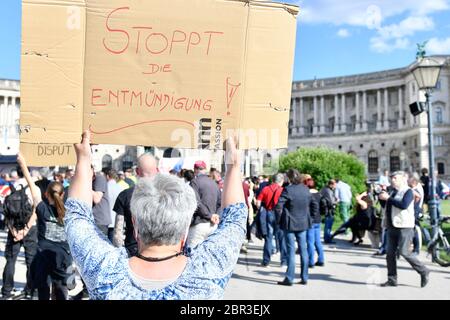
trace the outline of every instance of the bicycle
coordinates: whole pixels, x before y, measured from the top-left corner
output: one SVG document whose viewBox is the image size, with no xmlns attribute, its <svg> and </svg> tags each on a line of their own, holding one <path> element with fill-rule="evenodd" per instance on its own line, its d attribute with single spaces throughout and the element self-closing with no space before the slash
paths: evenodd
<svg viewBox="0 0 450 320">
<path fill-rule="evenodd" d="M 445 217 L 440 217 L 438 227 L 434 236 L 431 240 L 427 247 L 428 251 L 432 256 L 432 261 L 444 267 L 450 267 L 450 245 L 447 237 L 449 237 L 450 233 L 445 233 L 442 229 L 442 225 L 450 220 L 450 215 Z"/>
</svg>

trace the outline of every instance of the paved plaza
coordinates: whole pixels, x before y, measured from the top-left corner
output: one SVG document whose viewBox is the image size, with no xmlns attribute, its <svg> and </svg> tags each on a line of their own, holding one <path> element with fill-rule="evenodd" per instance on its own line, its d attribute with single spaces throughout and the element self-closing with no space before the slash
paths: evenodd
<svg viewBox="0 0 450 320">
<path fill-rule="evenodd" d="M 254 243 L 248 245 L 248 253 L 241 253 L 233 275 L 225 292 L 224 299 L 250 300 L 295 299 L 293 300 L 344 299 L 352 300 L 357 299 L 379 300 L 384 299 L 390 300 L 399 299 L 450 299 L 450 268 L 444 268 L 430 262 L 430 258 L 423 251 L 420 258 L 431 270 L 430 281 L 427 287 L 420 289 L 420 276 L 412 270 L 405 260 L 401 258 L 398 262 L 398 280 L 399 286 L 395 288 L 382 288 L 377 285 L 386 280 L 386 264 L 385 257 L 372 257 L 374 250 L 368 245 L 369 241 L 366 237 L 362 246 L 356 247 L 348 243 L 345 235 L 334 245 L 324 245 L 326 262 L 325 267 L 316 267 L 310 270 L 310 278 L 307 286 L 296 284 L 290 287 L 280 286 L 276 283 L 284 278 L 285 267 L 280 267 L 278 254 L 274 255 L 270 266 L 266 268 L 260 266 L 262 254 L 262 242 L 256 239 Z M 19 292 L 23 288 L 25 280 L 25 268 L 23 249 L 16 265 L 16 287 Z M 3 252 L 6 239 L 6 233 L 2 231 L 0 235 L 0 270 L 2 270 L 5 263 Z M 296 276 L 299 277 L 300 268 L 299 263 L 299 257 L 297 254 L 297 269 Z M 80 284 L 69 293 L 73 294 L 77 293 L 81 289 Z M 301 279 L 297 278 L 296 283 Z"/>
</svg>

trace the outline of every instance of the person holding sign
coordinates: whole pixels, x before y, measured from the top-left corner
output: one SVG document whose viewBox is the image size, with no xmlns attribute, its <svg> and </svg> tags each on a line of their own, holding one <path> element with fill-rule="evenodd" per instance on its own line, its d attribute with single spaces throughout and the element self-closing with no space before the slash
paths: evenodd
<svg viewBox="0 0 450 320">
<path fill-rule="evenodd" d="M 239 256 L 239 252 L 245 236 L 247 213 L 240 178 L 240 159 L 234 140 L 228 139 L 227 144 L 226 159 L 227 171 L 222 198 L 222 219 L 216 231 L 193 251 L 186 249 L 184 245 L 192 215 L 197 207 L 196 197 L 193 189 L 176 176 L 158 174 L 151 178 L 139 179 L 131 200 L 131 205 L 136 236 L 139 248 L 138 255 L 129 259 L 125 248 L 115 248 L 96 227 L 92 213 L 92 194 L 89 189 L 91 156 L 90 145 L 90 133 L 85 131 L 81 143 L 75 145 L 77 157 L 76 173 L 69 191 L 69 197 L 66 203 L 65 228 L 72 255 L 88 288 L 91 299 L 129 299 L 138 300 L 161 299 L 217 299 L 223 297 L 224 290 Z"/>
</svg>

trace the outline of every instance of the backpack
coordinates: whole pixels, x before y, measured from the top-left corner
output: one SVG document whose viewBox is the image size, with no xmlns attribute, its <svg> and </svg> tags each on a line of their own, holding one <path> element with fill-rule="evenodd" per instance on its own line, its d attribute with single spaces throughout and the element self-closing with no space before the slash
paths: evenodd
<svg viewBox="0 0 450 320">
<path fill-rule="evenodd" d="M 8 224 L 12 226 L 18 230 L 24 229 L 26 224 L 32 216 L 32 206 L 25 191 L 28 186 L 24 187 L 21 184 L 22 188 L 18 190 L 11 186 L 12 192 L 5 199 L 3 206 L 5 219 Z"/>
</svg>

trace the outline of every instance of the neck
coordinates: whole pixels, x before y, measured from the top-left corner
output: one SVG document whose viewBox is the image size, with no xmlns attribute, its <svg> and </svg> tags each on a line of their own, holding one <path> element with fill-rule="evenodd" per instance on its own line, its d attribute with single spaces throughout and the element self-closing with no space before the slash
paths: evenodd
<svg viewBox="0 0 450 320">
<path fill-rule="evenodd" d="M 178 245 L 169 245 L 155 246 L 151 246 L 143 247 L 143 248 L 139 250 L 140 254 L 146 257 L 152 257 L 157 258 L 164 257 L 177 253 L 181 251 L 182 247 L 180 244 L 176 244 Z"/>
</svg>

